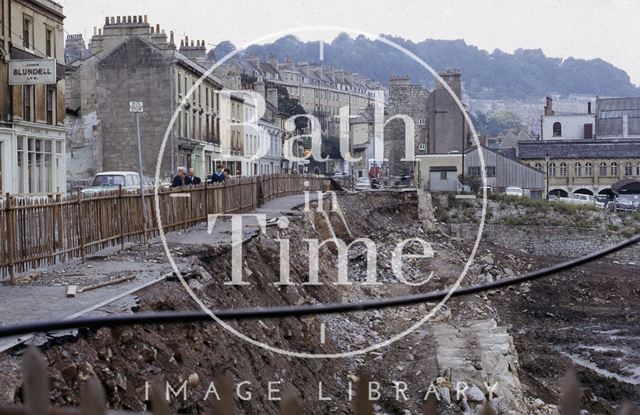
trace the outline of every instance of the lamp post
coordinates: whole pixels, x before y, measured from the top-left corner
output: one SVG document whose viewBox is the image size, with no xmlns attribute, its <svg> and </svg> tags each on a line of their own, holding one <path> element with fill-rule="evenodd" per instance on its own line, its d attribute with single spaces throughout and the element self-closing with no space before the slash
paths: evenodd
<svg viewBox="0 0 640 415">
<path fill-rule="evenodd" d="M 142 151 L 139 120 L 139 114 L 143 112 L 143 102 L 139 101 L 130 101 L 130 112 L 135 114 L 136 124 L 136 133 L 138 153 L 139 175 L 141 202 L 141 208 L 143 212 L 143 244 L 147 245 L 147 214 L 145 201 L 144 186 L 143 164 L 142 157 Z"/>
<path fill-rule="evenodd" d="M 548 153 L 547 153 L 545 157 L 546 167 L 545 183 L 546 193 L 546 200 L 549 201 L 549 165 L 550 157 Z"/>
</svg>

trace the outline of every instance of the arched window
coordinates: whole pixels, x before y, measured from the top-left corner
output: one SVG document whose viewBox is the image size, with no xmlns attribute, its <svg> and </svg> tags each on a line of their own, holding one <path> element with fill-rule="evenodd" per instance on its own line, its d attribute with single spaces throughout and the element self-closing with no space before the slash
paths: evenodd
<svg viewBox="0 0 640 415">
<path fill-rule="evenodd" d="M 575 163 L 574 166 L 574 173 L 575 177 L 579 177 L 582 176 L 582 167 L 580 163 Z"/>
<path fill-rule="evenodd" d="M 616 162 L 612 162 L 614 163 L 611 163 L 611 175 L 614 176 L 618 176 L 619 174 L 618 165 Z"/>
<path fill-rule="evenodd" d="M 605 162 L 601 162 L 599 166 L 599 176 L 603 177 L 606 176 L 607 176 L 607 163 Z"/>
<path fill-rule="evenodd" d="M 549 176 L 553 176 L 552 177 L 556 176 L 556 164 L 554 163 L 550 163 L 549 166 Z"/>
<path fill-rule="evenodd" d="M 592 163 L 589 162 L 585 164 L 585 176 L 589 177 L 593 176 L 593 167 Z"/>
<path fill-rule="evenodd" d="M 536 163 L 535 165 L 535 169 L 540 170 L 542 170 L 542 165 L 540 163 Z"/>
<path fill-rule="evenodd" d="M 625 176 L 632 176 L 633 174 L 633 167 L 631 162 L 627 162 L 625 166 Z"/>
<path fill-rule="evenodd" d="M 640 161 L 637 165 L 636 170 L 636 176 L 640 176 Z"/>
<path fill-rule="evenodd" d="M 556 137 L 562 136 L 562 126 L 560 122 L 555 122 L 553 125 L 553 136 Z"/>
<path fill-rule="evenodd" d="M 567 176 L 567 167 L 566 163 L 561 163 L 559 168 L 560 174 L 560 176 Z"/>
</svg>

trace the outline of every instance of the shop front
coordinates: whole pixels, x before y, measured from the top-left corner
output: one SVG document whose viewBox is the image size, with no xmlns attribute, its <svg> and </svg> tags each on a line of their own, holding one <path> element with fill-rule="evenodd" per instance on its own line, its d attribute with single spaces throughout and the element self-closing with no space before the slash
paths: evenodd
<svg viewBox="0 0 640 415">
<path fill-rule="evenodd" d="M 66 193 L 65 132 L 64 127 L 46 126 L 25 122 L 14 122 L 14 128 L 6 128 L 0 129 L 0 191 L 3 195 L 7 193 L 19 194 Z"/>
</svg>

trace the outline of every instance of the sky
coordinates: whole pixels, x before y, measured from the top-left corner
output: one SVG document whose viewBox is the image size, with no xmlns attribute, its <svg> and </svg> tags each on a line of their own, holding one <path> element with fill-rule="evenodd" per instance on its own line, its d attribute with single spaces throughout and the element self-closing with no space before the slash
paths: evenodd
<svg viewBox="0 0 640 415">
<path fill-rule="evenodd" d="M 106 16 L 131 15 L 148 15 L 149 23 L 158 24 L 168 32 L 173 29 L 177 38 L 204 39 L 211 47 L 224 40 L 230 40 L 239 47 L 271 34 L 305 26 L 325 26 L 344 27 L 375 34 L 383 33 L 402 37 L 417 42 L 426 39 L 463 39 L 468 43 L 490 51 L 497 49 L 512 53 L 517 48 L 542 49 L 547 56 L 564 58 L 570 56 L 586 59 L 600 58 L 626 71 L 635 85 L 640 85 L 640 26 L 637 22 L 640 11 L 640 0 L 349 0 L 68 0 L 55 0 L 63 5 L 66 17 L 65 30 L 70 34 L 82 33 L 87 40 L 93 33 L 94 26 L 102 27 Z M 330 40 L 338 34 L 333 31 L 324 30 L 296 35 L 303 40 Z"/>
</svg>

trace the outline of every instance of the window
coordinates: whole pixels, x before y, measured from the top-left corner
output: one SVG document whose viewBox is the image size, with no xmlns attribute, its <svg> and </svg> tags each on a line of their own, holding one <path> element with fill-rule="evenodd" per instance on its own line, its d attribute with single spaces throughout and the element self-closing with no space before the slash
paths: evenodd
<svg viewBox="0 0 640 415">
<path fill-rule="evenodd" d="M 534 167 L 536 168 L 534 169 L 541 170 L 542 170 L 542 165 L 540 163 L 536 163 Z"/>
<path fill-rule="evenodd" d="M 555 122 L 553 125 L 553 136 L 556 137 L 562 136 L 562 126 L 560 122 Z"/>
<path fill-rule="evenodd" d="M 639 162 L 636 168 L 636 176 L 640 176 L 640 164 Z"/>
<path fill-rule="evenodd" d="M 614 176 L 618 176 L 619 174 L 618 164 L 616 162 L 612 162 L 614 163 L 611 163 L 611 175 Z"/>
<path fill-rule="evenodd" d="M 56 99 L 56 91 L 54 87 L 47 86 L 46 91 L 46 120 L 47 124 L 51 125 L 55 125 L 54 119 L 54 115 Z"/>
<path fill-rule="evenodd" d="M 34 92 L 34 86 L 30 85 L 23 85 L 23 120 L 28 121 L 33 121 L 33 102 L 35 101 Z"/>
<path fill-rule="evenodd" d="M 561 163 L 559 168 L 560 176 L 564 177 L 567 176 L 567 167 L 566 163 Z"/>
<path fill-rule="evenodd" d="M 625 176 L 632 176 L 633 174 L 633 167 L 631 162 L 627 162 L 625 166 Z"/>
<path fill-rule="evenodd" d="M 548 167 L 549 170 L 548 173 L 551 176 L 556 176 L 556 167 L 555 163 L 550 163 Z"/>
<path fill-rule="evenodd" d="M 476 177 L 481 175 L 481 167 L 478 166 L 468 167 L 468 175 L 471 176 L 476 176 Z"/>
<path fill-rule="evenodd" d="M 486 176 L 489 177 L 495 177 L 496 175 L 496 167 L 494 166 L 486 166 Z"/>
<path fill-rule="evenodd" d="M 601 162 L 599 166 L 599 176 L 607 176 L 607 163 L 605 162 Z"/>
<path fill-rule="evenodd" d="M 28 16 L 24 16 L 23 21 L 23 46 L 26 48 L 30 49 L 32 45 L 32 38 L 33 22 L 32 18 Z"/>
<path fill-rule="evenodd" d="M 46 56 L 50 57 L 54 57 L 54 46 L 55 48 L 54 41 L 53 30 L 52 30 L 48 28 L 46 30 L 45 46 L 46 50 Z"/>
<path fill-rule="evenodd" d="M 440 179 L 443 180 L 447 180 L 447 171 L 441 171 L 440 174 Z"/>
<path fill-rule="evenodd" d="M 575 163 L 574 166 L 574 174 L 577 178 L 578 177 L 582 176 L 582 167 L 580 163 Z"/>
<path fill-rule="evenodd" d="M 589 162 L 585 164 L 585 176 L 591 177 L 592 175 L 593 177 L 593 167 L 592 163 Z"/>
</svg>

